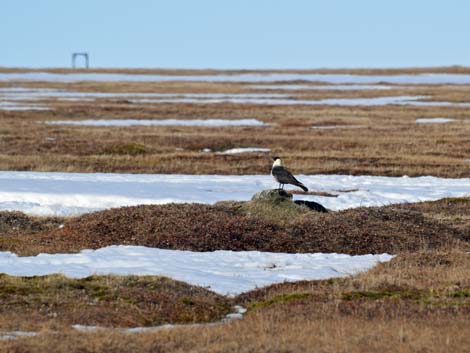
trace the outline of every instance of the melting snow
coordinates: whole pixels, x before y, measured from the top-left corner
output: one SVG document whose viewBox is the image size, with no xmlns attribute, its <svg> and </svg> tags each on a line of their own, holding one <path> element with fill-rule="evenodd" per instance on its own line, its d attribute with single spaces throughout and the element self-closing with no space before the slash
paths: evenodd
<svg viewBox="0 0 470 353">
<path fill-rule="evenodd" d="M 340 98 L 313 100 L 297 99 L 290 98 L 286 99 L 277 98 L 276 99 L 264 97 L 254 98 L 243 98 L 231 96 L 226 96 L 222 98 L 206 98 L 202 99 L 190 98 L 175 98 L 153 99 L 130 99 L 129 101 L 136 103 L 181 103 L 204 104 L 234 103 L 237 104 L 253 104 L 276 105 L 324 105 L 347 106 L 372 106 L 395 105 L 426 106 L 470 106 L 470 103 L 462 103 L 431 101 L 419 101 L 430 97 L 426 96 L 395 96 L 364 98 Z"/>
<path fill-rule="evenodd" d="M 0 340 L 11 340 L 16 339 L 22 337 L 32 337 L 37 335 L 38 334 L 37 332 L 25 331 L 12 331 L 4 332 L 0 331 Z"/>
<path fill-rule="evenodd" d="M 16 111 L 31 110 L 49 110 L 51 109 L 44 105 L 35 104 L 37 105 L 32 105 L 29 103 L 12 102 L 6 101 L 0 101 L 0 110 Z"/>
<path fill-rule="evenodd" d="M 372 268 L 378 261 L 389 261 L 393 256 L 385 254 L 353 256 L 341 254 L 325 254 L 321 253 L 305 254 L 292 254 L 251 251 L 234 252 L 230 251 L 197 252 L 151 248 L 140 246 L 111 246 L 95 250 L 84 250 L 77 254 L 41 254 L 30 257 L 20 257 L 9 252 L 0 252 L 0 272 L 16 276 L 34 276 L 61 273 L 69 277 L 82 278 L 95 274 L 100 275 L 110 274 L 123 275 L 159 275 L 168 277 L 194 285 L 202 286 L 222 295 L 235 295 L 255 289 L 277 283 L 305 280 L 315 280 L 346 276 Z"/>
<path fill-rule="evenodd" d="M 158 331 L 168 329 L 172 329 L 182 327 L 189 327 L 214 326 L 222 324 L 230 321 L 236 319 L 241 319 L 247 310 L 241 306 L 238 305 L 234 306 L 234 312 L 226 315 L 226 317 L 219 321 L 206 323 L 180 324 L 164 324 L 156 326 L 135 327 L 127 328 L 119 328 L 98 326 L 80 325 L 72 325 L 72 328 L 81 331 L 87 332 L 91 332 L 103 330 L 109 330 L 121 332 L 126 333 L 138 333 Z"/>
<path fill-rule="evenodd" d="M 268 148 L 263 148 L 250 147 L 246 148 L 235 148 L 227 150 L 223 151 L 225 152 L 221 152 L 218 154 L 238 154 L 242 153 L 259 152 L 268 152 L 272 151 Z"/>
<path fill-rule="evenodd" d="M 194 93 L 181 93 L 129 92 L 93 92 L 67 91 L 59 89 L 34 88 L 12 87 L 13 88 L 0 90 L 0 99 L 13 100 L 38 100 L 53 99 L 78 100 L 92 98 L 128 98 L 137 97 L 142 99 L 135 99 L 134 102 L 146 102 L 146 98 L 187 98 L 200 99 L 231 98 L 242 98 L 246 99 L 255 98 L 286 98 L 290 95 L 279 93 Z"/>
<path fill-rule="evenodd" d="M 35 215 L 75 215 L 109 208 L 145 204 L 156 204 L 193 202 L 210 204 L 226 200 L 245 201 L 251 199 L 253 194 L 264 189 L 276 188 L 277 184 L 270 175 L 194 175 L 83 173 L 15 172 L 0 172 L 0 210 L 16 210 Z M 405 177 L 352 176 L 342 175 L 298 175 L 299 179 L 312 190 L 322 191 L 339 195 L 335 198 L 310 195 L 294 195 L 294 198 L 315 201 L 330 209 L 337 210 L 365 206 L 380 206 L 392 204 L 436 200 L 447 197 L 459 197 L 470 196 L 470 178 L 450 179 L 427 176 L 413 178 Z M 355 190 L 348 192 L 337 192 L 344 189 Z"/>
<path fill-rule="evenodd" d="M 3 109 L 21 109 L 22 105 L 30 109 L 49 109 L 45 106 L 26 104 L 17 101 L 36 101 L 52 99 L 67 101 L 93 101 L 98 98 L 125 99 L 131 103 L 144 104 L 179 103 L 206 104 L 231 103 L 242 104 L 289 105 L 325 105 L 358 106 L 399 105 L 434 106 L 469 106 L 469 103 L 429 101 L 419 101 L 429 96 L 397 96 L 366 98 L 341 98 L 316 100 L 296 99 L 303 96 L 290 95 L 283 93 L 158 93 L 139 93 L 127 92 L 123 93 L 101 92 L 77 92 L 40 88 L 33 88 L 13 87 L 0 90 L 0 103 L 3 99 Z M 277 86 L 258 86 L 262 87 L 287 87 L 300 89 L 301 87 L 313 89 L 338 89 L 342 90 L 358 88 L 369 89 L 376 87 L 385 87 L 377 85 L 373 86 L 367 85 L 306 86 L 300 85 L 281 85 Z"/>
<path fill-rule="evenodd" d="M 416 119 L 416 123 L 424 124 L 428 124 L 431 123 L 431 124 L 436 123 L 445 123 L 452 122 L 456 121 L 456 119 L 450 118 L 418 118 L 420 119 Z"/>
<path fill-rule="evenodd" d="M 61 73 L 39 72 L 5 72 L 0 74 L 0 81 L 35 81 L 58 82 L 101 81 L 144 81 L 148 82 L 185 81 L 237 82 L 267 82 L 298 81 L 302 80 L 312 82 L 321 82 L 333 84 L 378 84 L 382 83 L 401 84 L 470 84 L 470 74 L 450 74 L 446 73 L 436 74 L 429 73 L 419 74 L 375 75 L 331 74 L 297 73 L 255 73 L 220 75 L 165 75 L 143 74 L 99 73 Z"/>
<path fill-rule="evenodd" d="M 233 120 L 223 119 L 190 119 L 186 120 L 182 119 L 168 119 L 156 120 L 134 119 L 102 119 L 98 120 L 90 119 L 85 120 L 68 120 L 46 121 L 47 124 L 70 125 L 99 126 L 122 126 L 120 127 L 129 126 L 190 126 L 213 127 L 238 126 L 264 126 L 268 124 L 256 119 L 237 119 Z"/>
<path fill-rule="evenodd" d="M 343 91 L 354 90 L 388 90 L 395 87 L 390 86 L 378 85 L 313 85 L 291 84 L 286 84 L 284 85 L 259 85 L 251 86 L 250 88 L 258 89 L 275 90 L 339 90 Z M 401 86 L 396 88 L 402 88 Z"/>
</svg>

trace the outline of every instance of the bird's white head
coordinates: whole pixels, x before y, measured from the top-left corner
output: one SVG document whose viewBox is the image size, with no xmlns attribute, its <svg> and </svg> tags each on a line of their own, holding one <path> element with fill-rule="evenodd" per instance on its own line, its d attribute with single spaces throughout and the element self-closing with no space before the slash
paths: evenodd
<svg viewBox="0 0 470 353">
<path fill-rule="evenodd" d="M 272 158 L 274 162 L 273 165 L 273 167 L 280 166 L 282 166 L 282 162 L 280 158 L 281 157 L 275 156 L 272 157 Z"/>
</svg>

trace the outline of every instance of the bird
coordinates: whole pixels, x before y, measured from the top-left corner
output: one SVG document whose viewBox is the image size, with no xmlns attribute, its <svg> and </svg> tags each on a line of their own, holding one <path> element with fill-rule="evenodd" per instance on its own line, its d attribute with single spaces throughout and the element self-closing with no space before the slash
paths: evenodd
<svg viewBox="0 0 470 353">
<path fill-rule="evenodd" d="M 291 184 L 301 188 L 306 192 L 308 191 L 308 188 L 294 177 L 291 172 L 284 167 L 281 160 L 278 156 L 271 157 L 274 162 L 272 166 L 271 174 L 275 180 L 279 183 L 279 190 L 283 189 L 284 184 Z"/>
</svg>

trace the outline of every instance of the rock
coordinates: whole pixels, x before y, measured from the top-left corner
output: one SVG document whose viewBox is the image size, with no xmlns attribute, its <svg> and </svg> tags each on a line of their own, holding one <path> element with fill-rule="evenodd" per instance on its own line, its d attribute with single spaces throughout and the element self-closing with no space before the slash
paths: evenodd
<svg viewBox="0 0 470 353">
<path fill-rule="evenodd" d="M 279 203 L 287 201 L 292 201 L 293 195 L 284 190 L 274 189 L 270 190 L 264 190 L 255 194 L 252 198 L 252 201 L 264 201 L 276 203 Z"/>
<path fill-rule="evenodd" d="M 328 211 L 325 207 L 318 203 L 313 201 L 301 200 L 297 200 L 293 201 L 293 195 L 286 191 L 277 189 L 273 189 L 271 190 L 264 190 L 255 194 L 252 198 L 252 202 L 256 203 L 261 201 L 264 203 L 271 204 L 274 206 L 281 206 L 292 211 L 297 210 L 298 213 L 301 209 L 297 207 L 300 207 L 322 213 L 327 213 Z"/>
</svg>

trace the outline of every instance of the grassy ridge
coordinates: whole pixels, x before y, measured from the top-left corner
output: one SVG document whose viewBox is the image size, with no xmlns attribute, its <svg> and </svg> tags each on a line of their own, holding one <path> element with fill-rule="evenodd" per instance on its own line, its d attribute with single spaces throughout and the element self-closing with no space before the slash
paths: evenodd
<svg viewBox="0 0 470 353">
<path fill-rule="evenodd" d="M 110 327 L 124 327 L 155 326 L 169 323 L 178 324 L 215 321 L 221 319 L 231 311 L 231 300 L 199 287 L 192 286 L 182 282 L 155 276 L 94 276 L 81 279 L 72 279 L 59 275 L 24 277 L 14 277 L 0 274 L 0 330 L 39 330 L 45 328 L 50 329 L 68 327 L 75 324 Z"/>
<path fill-rule="evenodd" d="M 470 239 L 470 221 L 468 217 L 470 202 L 466 199 L 447 199 L 434 202 L 371 208 L 361 208 L 323 214 L 307 211 L 300 211 L 295 216 L 279 217 L 282 212 L 275 207 L 263 207 L 262 203 L 222 203 L 214 205 L 190 204 L 147 205 L 106 210 L 70 219 L 61 227 L 33 233 L 24 230 L 0 237 L 0 250 L 7 250 L 23 255 L 33 255 L 41 252 L 56 253 L 78 252 L 83 249 L 95 249 L 111 245 L 139 245 L 169 249 L 201 251 L 226 250 L 253 250 L 277 252 L 334 252 L 351 254 L 388 253 L 396 254 L 405 251 L 414 251 L 425 248 L 436 248 L 447 245 L 465 246 Z M 461 220 L 456 225 L 454 220 Z M 447 216 L 442 216 L 445 211 Z"/>
</svg>

